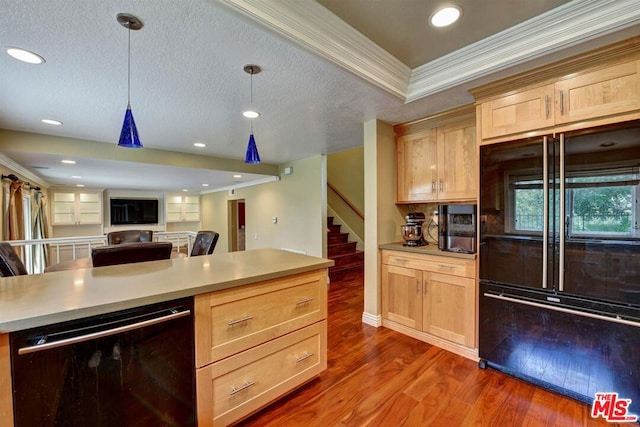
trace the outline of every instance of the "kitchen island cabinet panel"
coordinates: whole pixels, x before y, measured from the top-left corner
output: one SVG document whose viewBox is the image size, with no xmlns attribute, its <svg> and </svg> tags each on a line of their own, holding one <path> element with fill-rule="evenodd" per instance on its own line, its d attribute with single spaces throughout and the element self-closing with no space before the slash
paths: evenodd
<svg viewBox="0 0 640 427">
<path fill-rule="evenodd" d="M 326 318 L 327 314 L 327 293 L 326 288 L 327 278 L 323 270 L 260 283 L 247 287 L 195 296 L 196 322 L 196 366 L 201 367 L 248 348 Z"/>
<path fill-rule="evenodd" d="M 226 426 L 249 415 L 287 392 L 311 379 L 327 368 L 326 349 L 326 320 L 320 322 L 212 364 L 197 371 L 198 397 L 198 412 L 199 426 Z"/>
<path fill-rule="evenodd" d="M 13 395 L 12 387 L 11 374 L 10 348 L 9 339 L 9 334 L 0 334 L 0 395 L 3 396 L 0 400 L 0 425 L 5 426 L 11 426 L 14 424 L 13 417 L 13 401 L 9 397 Z"/>
</svg>

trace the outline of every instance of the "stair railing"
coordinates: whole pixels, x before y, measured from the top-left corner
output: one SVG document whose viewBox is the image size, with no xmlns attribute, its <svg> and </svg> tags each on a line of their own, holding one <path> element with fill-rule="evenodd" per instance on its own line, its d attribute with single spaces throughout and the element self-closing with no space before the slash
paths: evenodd
<svg viewBox="0 0 640 427">
<path fill-rule="evenodd" d="M 345 195 L 342 193 L 334 186 L 331 183 L 327 182 L 327 186 L 354 212 L 360 218 L 364 221 L 364 213 L 363 213 L 347 199 Z"/>
</svg>

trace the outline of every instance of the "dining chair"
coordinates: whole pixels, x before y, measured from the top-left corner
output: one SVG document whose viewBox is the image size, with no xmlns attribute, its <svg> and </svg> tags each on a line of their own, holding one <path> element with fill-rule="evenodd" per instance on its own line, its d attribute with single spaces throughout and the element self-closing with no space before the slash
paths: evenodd
<svg viewBox="0 0 640 427">
<path fill-rule="evenodd" d="M 190 256 L 198 256 L 211 254 L 213 252 L 219 237 L 219 233 L 212 231 L 199 231 L 196 236 L 191 251 Z"/>
<path fill-rule="evenodd" d="M 170 259 L 172 250 L 172 242 L 140 242 L 98 247 L 93 248 L 91 256 L 93 267 L 133 263 L 149 261 Z"/>
<path fill-rule="evenodd" d="M 21 275 L 27 275 L 28 273 L 23 263 L 15 251 L 12 245 L 7 242 L 0 242 L 0 277 L 16 276 Z"/>
<path fill-rule="evenodd" d="M 108 245 L 114 245 L 124 243 L 147 242 L 151 242 L 153 238 L 153 230 L 124 230 L 122 231 L 116 231 L 107 233 L 107 241 Z"/>
</svg>

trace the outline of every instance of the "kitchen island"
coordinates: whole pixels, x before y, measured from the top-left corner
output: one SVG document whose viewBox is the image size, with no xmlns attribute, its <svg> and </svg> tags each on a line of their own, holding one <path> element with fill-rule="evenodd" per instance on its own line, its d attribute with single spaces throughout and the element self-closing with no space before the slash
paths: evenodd
<svg viewBox="0 0 640 427">
<path fill-rule="evenodd" d="M 261 357 L 244 350 L 259 348 L 266 352 L 279 353 L 278 340 L 291 341 L 300 330 L 313 329 L 318 338 L 318 353 L 306 363 L 314 366 L 292 381 L 280 379 L 278 384 L 240 408 L 225 408 L 220 424 L 226 424 L 263 406 L 326 368 L 326 270 L 334 261 L 273 249 L 248 251 L 76 270 L 0 279 L 0 392 L 7 397 L 12 393 L 9 333 L 46 325 L 80 319 L 186 297 L 194 297 L 195 313 L 196 377 L 201 381 L 213 368 L 214 373 L 208 384 L 197 383 L 197 394 L 199 425 L 212 425 L 217 414 L 212 399 L 220 399 L 208 392 L 216 389 L 216 370 L 222 363 L 250 364 Z M 259 330 L 251 331 L 250 336 L 234 336 L 226 341 L 220 337 L 217 322 L 216 314 L 235 316 L 234 309 L 246 301 L 259 302 L 265 318 Z M 295 314 L 284 320 L 278 310 L 283 298 L 296 299 L 295 289 L 305 293 L 316 292 L 317 298 L 303 298 Z M 13 425 L 13 410 L 10 399 L 3 399 L 0 405 L 0 425 Z"/>
</svg>

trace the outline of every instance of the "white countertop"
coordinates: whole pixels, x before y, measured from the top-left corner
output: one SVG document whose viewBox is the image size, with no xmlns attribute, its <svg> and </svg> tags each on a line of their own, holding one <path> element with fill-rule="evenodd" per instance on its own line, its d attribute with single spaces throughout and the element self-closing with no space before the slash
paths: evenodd
<svg viewBox="0 0 640 427">
<path fill-rule="evenodd" d="M 332 266 L 334 261 L 275 249 L 253 250 L 130 264 L 55 272 L 33 275 L 0 278 L 0 334 L 115 311 L 248 284 Z"/>
</svg>

